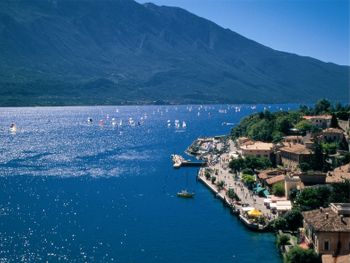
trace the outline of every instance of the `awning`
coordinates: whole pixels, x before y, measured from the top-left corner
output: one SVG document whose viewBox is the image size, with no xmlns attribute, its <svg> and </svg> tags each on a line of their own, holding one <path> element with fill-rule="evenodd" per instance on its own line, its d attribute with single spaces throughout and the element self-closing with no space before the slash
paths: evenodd
<svg viewBox="0 0 350 263">
<path fill-rule="evenodd" d="M 242 210 L 246 212 L 250 211 L 254 209 L 254 207 L 243 207 Z"/>
<path fill-rule="evenodd" d="M 269 191 L 265 189 L 263 192 L 264 196 L 267 197 L 270 195 Z M 270 199 L 269 199 L 270 201 L 272 200 Z"/>
<path fill-rule="evenodd" d="M 247 215 L 257 217 L 262 215 L 262 212 L 259 210 L 255 208 L 247 213 L 249 214 Z"/>
</svg>

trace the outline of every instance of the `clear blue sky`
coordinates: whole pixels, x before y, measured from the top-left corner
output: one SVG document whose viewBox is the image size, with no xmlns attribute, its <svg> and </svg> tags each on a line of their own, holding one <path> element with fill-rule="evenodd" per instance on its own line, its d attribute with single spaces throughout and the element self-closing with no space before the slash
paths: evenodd
<svg viewBox="0 0 350 263">
<path fill-rule="evenodd" d="M 136 0 L 141 3 L 152 2 L 158 5 L 174 6 L 181 7 L 199 16 L 203 17 L 212 21 L 223 27 L 228 28 L 244 36 L 275 49 L 312 57 L 319 59 L 326 62 L 332 62 L 343 65 L 350 65 L 349 50 L 349 4 L 350 0 L 152 0 L 148 1 L 142 0 Z"/>
</svg>

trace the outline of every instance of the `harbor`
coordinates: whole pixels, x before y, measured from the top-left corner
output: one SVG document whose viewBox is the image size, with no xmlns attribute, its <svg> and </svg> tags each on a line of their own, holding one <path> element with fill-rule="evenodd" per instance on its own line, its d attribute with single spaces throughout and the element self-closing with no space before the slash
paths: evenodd
<svg viewBox="0 0 350 263">
<path fill-rule="evenodd" d="M 224 204 L 230 208 L 232 214 L 237 215 L 241 222 L 250 230 L 263 232 L 267 231 L 268 223 L 276 217 L 264 202 L 265 198 L 258 196 L 241 181 L 238 174 L 234 175 L 228 167 L 229 160 L 234 156 L 238 155 L 238 151 L 233 142 L 228 136 L 216 136 L 214 137 L 200 138 L 196 140 L 187 148 L 186 153 L 191 154 L 203 162 L 191 162 L 178 155 L 172 155 L 173 167 L 178 168 L 191 164 L 194 166 L 202 166 L 206 163 L 206 166 L 199 169 L 197 177 L 199 181 L 203 183 L 208 189 L 213 192 L 215 196 L 224 202 Z M 231 198 L 229 192 L 234 193 L 236 198 Z"/>
</svg>

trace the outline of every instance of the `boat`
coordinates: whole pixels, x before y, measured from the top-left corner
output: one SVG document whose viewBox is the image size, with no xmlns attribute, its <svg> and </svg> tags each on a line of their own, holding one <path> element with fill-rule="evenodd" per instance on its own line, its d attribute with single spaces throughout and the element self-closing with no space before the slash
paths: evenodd
<svg viewBox="0 0 350 263">
<path fill-rule="evenodd" d="M 185 121 L 183 121 L 182 124 L 182 128 L 186 128 L 187 126 Z"/>
<path fill-rule="evenodd" d="M 176 196 L 183 198 L 193 198 L 195 194 L 196 193 L 190 192 L 186 189 L 182 189 L 184 190 L 182 190 L 176 194 L 178 195 Z M 186 175 L 186 188 L 188 187 L 188 176 L 186 173 L 185 177 Z"/>
<path fill-rule="evenodd" d="M 11 133 L 16 133 L 17 129 L 15 123 L 13 123 L 11 124 L 9 129 Z"/>
<path fill-rule="evenodd" d="M 186 190 L 181 190 L 181 191 L 177 193 L 178 198 L 179 197 L 186 198 L 193 198 L 195 194 L 196 193 L 191 193 Z"/>
</svg>

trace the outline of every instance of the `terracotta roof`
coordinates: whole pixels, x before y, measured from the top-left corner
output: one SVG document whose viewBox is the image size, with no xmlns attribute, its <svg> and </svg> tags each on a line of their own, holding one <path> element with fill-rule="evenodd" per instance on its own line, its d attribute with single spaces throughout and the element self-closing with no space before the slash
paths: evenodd
<svg viewBox="0 0 350 263">
<path fill-rule="evenodd" d="M 281 182 L 285 180 L 285 175 L 279 175 L 272 177 L 266 180 L 266 183 L 270 185 L 272 185 L 276 183 Z"/>
<path fill-rule="evenodd" d="M 262 179 L 266 179 L 270 177 L 271 177 L 285 173 L 285 171 L 280 169 L 267 169 L 262 171 L 258 174 L 258 178 Z"/>
<path fill-rule="evenodd" d="M 350 164 L 346 164 L 333 170 L 332 172 L 329 172 L 326 178 L 326 183 L 340 183 L 344 181 L 346 179 L 350 180 Z"/>
<path fill-rule="evenodd" d="M 248 144 L 244 144 L 241 148 L 245 150 L 261 150 L 270 151 L 273 147 L 273 143 L 268 143 L 257 141 L 252 144 L 246 145 Z"/>
<path fill-rule="evenodd" d="M 321 132 L 326 133 L 338 133 L 343 134 L 344 131 L 342 129 L 336 128 L 327 128 L 325 129 Z"/>
<path fill-rule="evenodd" d="M 350 261 L 350 254 L 346 254 L 348 255 L 341 255 L 334 257 L 332 256 L 334 255 L 322 255 L 322 263 L 349 263 Z"/>
<path fill-rule="evenodd" d="M 269 177 L 267 173 L 268 172 L 263 171 L 265 172 L 261 172 L 258 174 L 258 178 L 263 179 L 267 179 Z"/>
<path fill-rule="evenodd" d="M 330 115 L 315 115 L 311 116 L 303 116 L 303 118 L 308 120 L 315 119 L 330 119 L 333 117 Z"/>
<path fill-rule="evenodd" d="M 284 144 L 285 146 L 279 149 L 282 151 L 293 153 L 300 154 L 312 154 L 312 151 L 310 149 L 306 148 L 306 146 L 302 144 Z"/>
<path fill-rule="evenodd" d="M 313 227 L 315 231 L 322 232 L 350 232 L 350 217 L 343 217 L 343 220 L 332 208 L 328 207 L 328 208 L 318 209 L 310 211 L 304 212 L 302 213 L 305 221 Z M 327 219 L 327 215 L 328 213 L 328 217 Z"/>
</svg>

